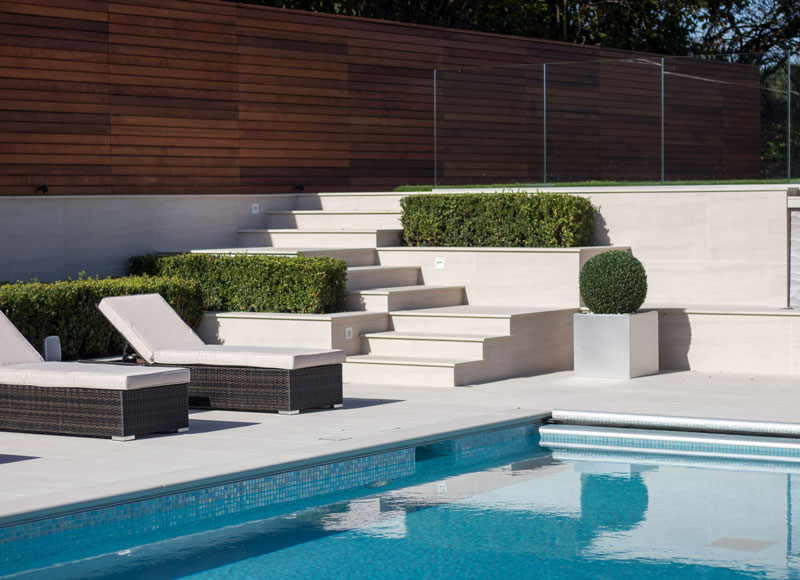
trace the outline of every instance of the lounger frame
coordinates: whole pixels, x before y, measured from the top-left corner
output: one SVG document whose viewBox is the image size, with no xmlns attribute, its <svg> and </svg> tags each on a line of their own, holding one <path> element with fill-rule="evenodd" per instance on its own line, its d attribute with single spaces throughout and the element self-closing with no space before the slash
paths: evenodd
<svg viewBox="0 0 800 580">
<path fill-rule="evenodd" d="M 188 387 L 186 383 L 129 390 L 103 389 L 72 387 L 44 387 L 21 385 L 0 384 L 0 430 L 69 435 L 108 437 L 117 440 L 128 440 L 142 435 L 159 432 L 184 431 L 188 429 Z"/>
<path fill-rule="evenodd" d="M 323 407 L 337 407 L 342 405 L 343 399 L 341 364 L 322 365 L 293 370 L 270 368 L 203 365 L 155 365 L 149 366 L 179 366 L 190 370 L 191 377 L 188 393 L 189 407 L 252 411 L 276 411 L 282 414 L 295 414 L 302 410 Z"/>
</svg>

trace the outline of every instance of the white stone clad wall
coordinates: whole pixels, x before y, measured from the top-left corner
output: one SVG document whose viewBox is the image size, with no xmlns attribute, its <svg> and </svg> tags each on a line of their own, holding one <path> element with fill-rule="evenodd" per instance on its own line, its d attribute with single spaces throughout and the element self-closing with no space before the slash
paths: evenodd
<svg viewBox="0 0 800 580">
<path fill-rule="evenodd" d="M 596 241 L 628 246 L 643 263 L 648 273 L 648 303 L 739 305 L 782 307 L 787 305 L 787 244 L 786 191 L 784 187 L 778 190 L 746 191 L 729 190 L 661 192 L 636 195 L 612 193 L 599 193 L 588 196 L 597 207 L 608 231 L 606 241 L 600 231 Z"/>
<path fill-rule="evenodd" d="M 28 280 L 34 278 L 44 281 L 74 277 L 82 270 L 91 275 L 125 275 L 129 257 L 147 253 L 209 248 L 237 247 L 237 230 L 244 228 L 264 227 L 264 212 L 273 209 L 288 209 L 294 206 L 294 196 L 145 196 L 0 197 L 0 281 Z M 252 214 L 252 204 L 259 204 L 259 214 Z"/>
<path fill-rule="evenodd" d="M 790 270 L 789 293 L 789 304 L 792 308 L 800 306 L 800 210 L 790 211 Z"/>
<path fill-rule="evenodd" d="M 537 188 L 541 191 L 573 193 L 589 198 L 599 211 L 596 219 L 594 244 L 601 245 L 628 246 L 643 263 L 648 273 L 648 304 L 694 304 L 732 306 L 750 305 L 784 308 L 788 303 L 788 265 L 787 184 L 768 185 L 679 186 L 554 188 Z M 486 189 L 457 191 L 491 191 Z"/>
</svg>

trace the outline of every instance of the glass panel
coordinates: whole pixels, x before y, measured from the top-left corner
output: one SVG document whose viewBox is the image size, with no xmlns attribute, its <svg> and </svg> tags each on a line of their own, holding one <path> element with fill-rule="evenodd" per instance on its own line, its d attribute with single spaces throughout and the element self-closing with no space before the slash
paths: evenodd
<svg viewBox="0 0 800 580">
<path fill-rule="evenodd" d="M 700 180 L 753 179 L 761 178 L 759 122 L 761 93 L 759 86 L 759 69 L 754 66 L 733 64 L 715 59 L 683 58 L 665 59 L 664 73 L 665 101 L 664 121 L 665 127 L 665 181 Z"/>
<path fill-rule="evenodd" d="M 787 179 L 787 133 L 788 127 L 787 102 L 787 67 L 783 66 L 773 71 L 762 72 L 761 79 L 761 173 L 760 177 L 767 179 Z"/>
<path fill-rule="evenodd" d="M 643 58 L 631 60 L 612 60 L 547 65 L 547 182 L 564 182 L 589 180 L 608 181 L 652 181 L 660 179 L 661 136 L 660 107 L 660 60 Z"/>
<path fill-rule="evenodd" d="M 436 185 L 461 185 L 506 184 L 536 182 L 542 180 L 542 67 L 537 65 L 464 69 L 437 71 L 436 120 Z"/>
<path fill-rule="evenodd" d="M 791 79 L 793 95 L 790 105 L 787 99 L 787 67 L 760 70 L 756 65 L 740 64 L 738 54 L 713 58 L 672 57 L 663 59 L 652 57 L 449 70 L 437 72 L 436 149 L 436 186 L 547 184 L 581 181 L 658 182 L 667 181 L 786 179 L 790 160 L 792 179 L 800 178 L 800 64 L 794 58 Z M 792 136 L 792 150 L 786 150 L 790 120 Z"/>
</svg>

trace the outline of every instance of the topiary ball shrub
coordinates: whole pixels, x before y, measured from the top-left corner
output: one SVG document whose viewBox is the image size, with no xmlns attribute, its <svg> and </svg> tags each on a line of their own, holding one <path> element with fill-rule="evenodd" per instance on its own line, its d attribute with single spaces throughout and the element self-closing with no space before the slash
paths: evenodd
<svg viewBox="0 0 800 580">
<path fill-rule="evenodd" d="M 644 301 L 647 293 L 647 279 L 645 270 L 640 261 L 631 254 L 620 250 L 612 250 L 597 255 L 586 262 L 580 273 L 579 280 L 580 293 L 584 303 L 589 310 L 597 314 L 623 314 L 636 312 Z"/>
</svg>

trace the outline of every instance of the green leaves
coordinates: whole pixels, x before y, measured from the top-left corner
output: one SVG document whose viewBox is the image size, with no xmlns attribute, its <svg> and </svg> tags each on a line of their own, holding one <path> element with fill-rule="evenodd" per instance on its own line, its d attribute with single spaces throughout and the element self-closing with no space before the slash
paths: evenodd
<svg viewBox="0 0 800 580">
<path fill-rule="evenodd" d="M 550 194 L 517 192 L 504 192 L 489 194 L 422 194 L 404 197 L 401 202 L 404 243 L 409 246 L 472 247 L 576 247 L 590 244 L 593 232 L 594 208 L 586 198 L 557 193 Z"/>
<path fill-rule="evenodd" d="M 640 261 L 631 254 L 620 250 L 612 250 L 597 255 L 587 261 L 580 272 L 579 281 L 580 294 L 586 307 L 596 314 L 617 314 L 632 313 L 639 309 L 647 295 L 647 279 L 645 270 Z"/>
<path fill-rule="evenodd" d="M 185 254 L 172 256 L 141 256 L 130 258 L 130 272 L 198 280 L 202 288 L 204 309 L 214 311 L 241 311 L 303 313 L 323 313 L 343 311 L 346 295 L 346 265 L 344 261 L 326 257 L 293 257 L 243 254 L 230 256 L 203 254 Z"/>
<path fill-rule="evenodd" d="M 0 307 L 34 347 L 40 349 L 46 336 L 57 335 L 61 338 L 62 354 L 66 360 L 122 354 L 124 341 L 95 306 L 103 297 L 147 293 L 160 293 L 189 326 L 196 326 L 202 315 L 202 295 L 199 284 L 195 281 L 170 278 L 153 278 L 145 276 L 111 279 L 85 279 L 47 283 L 20 283 L 0 286 Z"/>
</svg>

